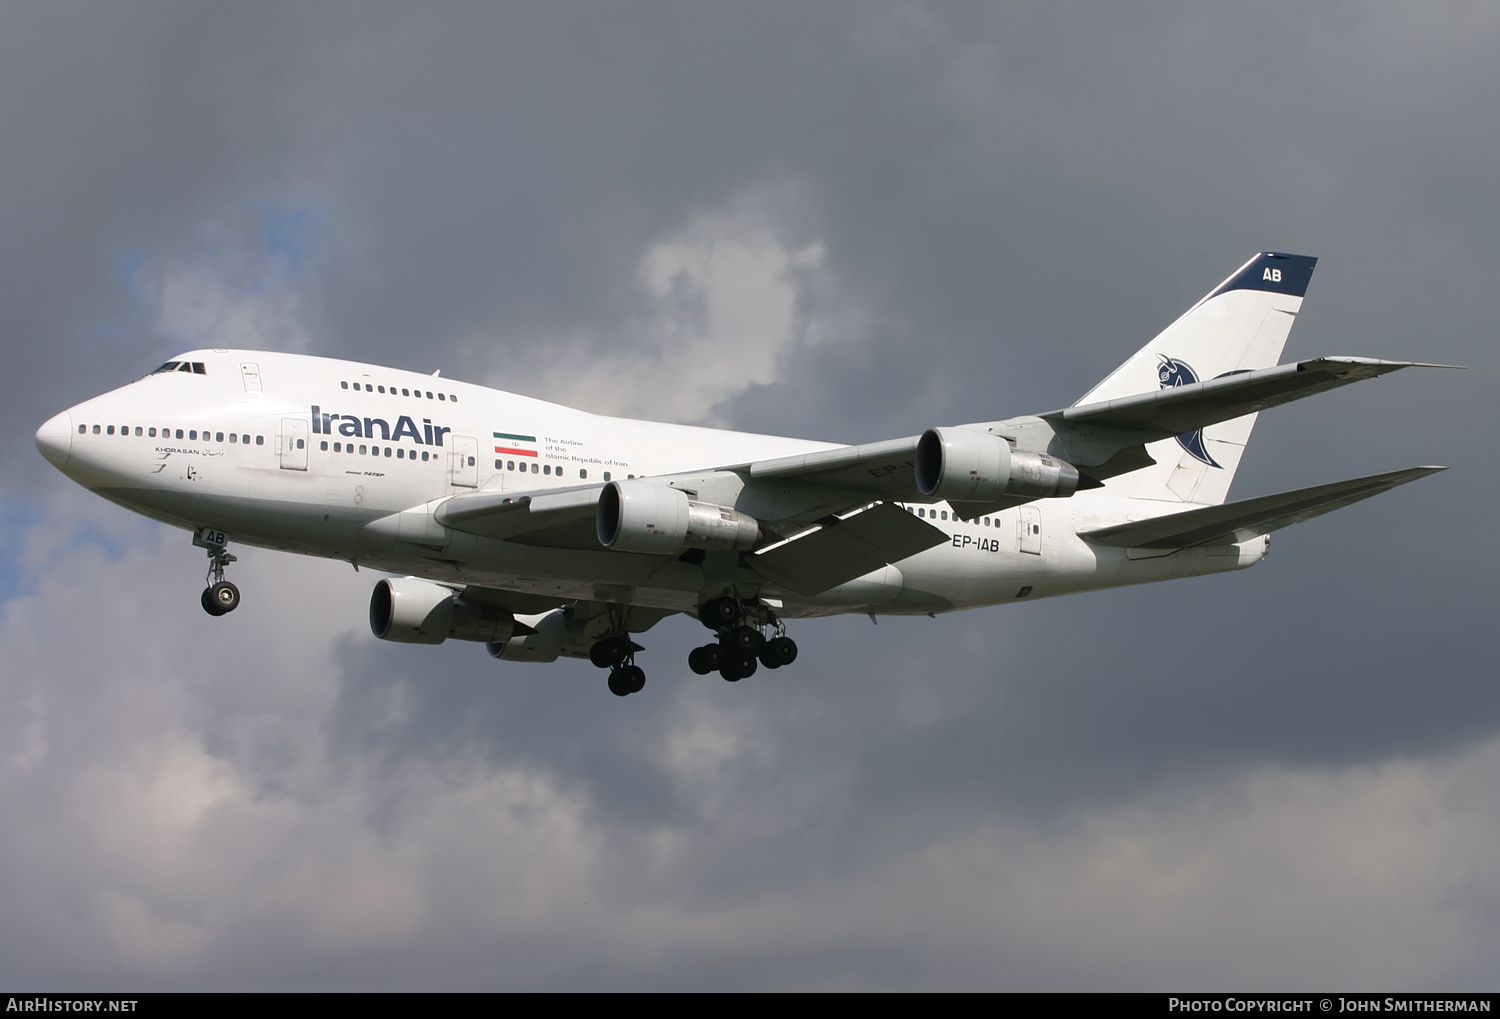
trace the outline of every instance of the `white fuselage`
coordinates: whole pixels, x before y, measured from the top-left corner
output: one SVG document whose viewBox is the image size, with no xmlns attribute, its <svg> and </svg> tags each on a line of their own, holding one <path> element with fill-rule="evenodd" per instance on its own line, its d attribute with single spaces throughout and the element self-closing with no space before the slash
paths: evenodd
<svg viewBox="0 0 1500 1019">
<path fill-rule="evenodd" d="M 203 369 L 156 373 L 55 416 L 37 435 L 44 452 L 66 475 L 110 500 L 175 527 L 220 529 L 234 542 L 329 558 L 443 582 L 473 584 L 549 596 L 693 611 L 705 592 L 727 583 L 775 596 L 786 617 L 846 612 L 928 613 L 1234 569 L 1260 561 L 1267 541 L 1165 552 L 1097 547 L 1077 538 L 1076 531 L 1182 510 L 1183 504 L 1121 498 L 1106 488 L 1029 504 L 963 523 L 942 503 L 920 505 L 929 522 L 950 535 L 949 542 L 814 597 L 779 591 L 738 564 L 736 552 L 709 552 L 699 560 L 474 538 L 438 553 L 373 543 L 360 532 L 373 520 L 458 493 L 487 490 L 535 492 L 622 479 L 681 474 L 831 448 L 837 444 L 601 416 L 492 389 L 405 371 L 325 358 L 259 351 L 197 350 L 177 359 Z"/>
</svg>

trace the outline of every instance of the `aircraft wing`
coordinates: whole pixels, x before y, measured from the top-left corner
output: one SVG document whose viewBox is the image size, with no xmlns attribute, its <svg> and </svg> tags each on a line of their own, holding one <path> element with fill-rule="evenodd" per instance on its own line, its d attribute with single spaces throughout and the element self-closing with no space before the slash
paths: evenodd
<svg viewBox="0 0 1500 1019">
<path fill-rule="evenodd" d="M 1100 528 L 1078 531 L 1079 536 L 1092 543 L 1114 547 L 1168 549 L 1240 542 L 1318 516 L 1446 469 L 1440 466 L 1423 466 L 1177 513 Z"/>
<path fill-rule="evenodd" d="M 481 536 L 556 547 L 598 548 L 595 530 L 596 507 L 604 485 L 590 485 L 530 492 L 498 492 L 478 491 L 456 495 L 443 502 L 434 513 L 437 521 L 452 528 Z"/>
<path fill-rule="evenodd" d="M 812 596 L 948 541 L 949 535 L 891 503 L 882 501 L 869 504 L 843 514 L 829 516 L 812 527 L 749 555 L 746 559 L 753 568 L 776 583 L 801 594 Z"/>
<path fill-rule="evenodd" d="M 1236 373 L 1209 380 L 1096 403 L 1070 407 L 1040 415 L 1045 421 L 1110 428 L 1134 433 L 1136 443 L 1167 438 L 1407 367 L 1459 367 L 1446 365 L 1356 357 L 1325 357 L 1311 360 Z"/>
<path fill-rule="evenodd" d="M 744 472 L 753 480 L 774 479 L 794 480 L 826 487 L 905 499 L 923 499 L 915 484 L 914 460 L 920 436 L 902 438 L 842 447 L 744 464 L 726 469 Z"/>
</svg>

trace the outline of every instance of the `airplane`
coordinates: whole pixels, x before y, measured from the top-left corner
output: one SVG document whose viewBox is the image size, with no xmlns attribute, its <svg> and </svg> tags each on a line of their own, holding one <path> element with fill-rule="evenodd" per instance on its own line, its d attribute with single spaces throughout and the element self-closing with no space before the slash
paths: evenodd
<svg viewBox="0 0 1500 1019">
<path fill-rule="evenodd" d="M 483 642 L 493 658 L 524 663 L 583 657 L 608 673 L 608 689 L 621 697 L 644 689 L 635 637 L 675 612 L 695 615 L 713 634 L 687 657 L 692 672 L 736 682 L 797 659 L 785 621 L 836 614 L 925 615 L 1246 568 L 1265 558 L 1272 532 L 1446 469 L 1422 466 L 1227 503 L 1226 498 L 1259 411 L 1404 368 L 1452 366 L 1339 355 L 1278 364 L 1316 263 L 1313 257 L 1261 251 L 1071 406 L 1039 414 L 931 428 L 919 435 L 851 445 L 609 417 L 433 375 L 321 357 L 251 350 L 203 349 L 180 354 L 143 378 L 56 414 L 35 433 L 41 455 L 78 484 L 137 513 L 189 531 L 210 560 L 201 606 L 213 617 L 235 610 L 242 595 L 226 577 L 230 542 L 340 560 L 390 574 L 375 585 L 368 613 L 375 637 L 405 643 Z"/>
</svg>

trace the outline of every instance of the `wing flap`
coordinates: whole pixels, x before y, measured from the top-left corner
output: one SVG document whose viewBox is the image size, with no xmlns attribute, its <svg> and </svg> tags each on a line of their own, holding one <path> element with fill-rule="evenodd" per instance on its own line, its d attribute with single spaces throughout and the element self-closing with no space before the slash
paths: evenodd
<svg viewBox="0 0 1500 1019">
<path fill-rule="evenodd" d="M 878 502 L 829 519 L 816 526 L 748 556 L 749 564 L 769 579 L 799 594 L 815 595 L 950 540 L 947 534 L 890 502 Z"/>
<path fill-rule="evenodd" d="M 1079 536 L 1092 543 L 1114 547 L 1168 549 L 1239 542 L 1321 515 L 1446 469 L 1440 466 L 1423 466 L 1187 511 L 1139 521 L 1080 531 Z"/>
</svg>

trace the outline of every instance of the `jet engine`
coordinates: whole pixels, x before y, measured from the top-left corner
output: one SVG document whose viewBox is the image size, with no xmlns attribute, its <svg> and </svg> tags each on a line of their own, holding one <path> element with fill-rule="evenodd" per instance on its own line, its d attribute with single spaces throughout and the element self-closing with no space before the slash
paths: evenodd
<svg viewBox="0 0 1500 1019">
<path fill-rule="evenodd" d="M 596 513 L 597 536 L 602 545 L 615 550 L 653 554 L 677 553 L 687 548 L 741 550 L 753 548 L 760 535 L 759 523 L 754 518 L 727 507 L 694 501 L 685 492 L 664 485 L 642 480 L 611 481 L 601 492 Z"/>
<path fill-rule="evenodd" d="M 377 638 L 398 642 L 422 644 L 439 644 L 449 638 L 487 642 L 508 640 L 516 631 L 516 620 L 513 614 L 497 605 L 445 586 L 409 577 L 381 580 L 373 590 L 369 611 L 371 630 Z"/>
<path fill-rule="evenodd" d="M 952 502 L 985 502 L 1016 498 L 1031 499 L 1071 496 L 1079 485 L 1079 473 L 1073 465 L 1043 453 L 1012 448 L 1006 440 L 988 433 L 966 428 L 933 428 L 925 432 L 919 440 L 914 466 L 917 487 L 925 495 Z"/>
</svg>

